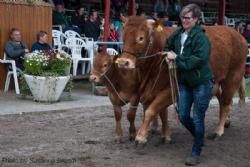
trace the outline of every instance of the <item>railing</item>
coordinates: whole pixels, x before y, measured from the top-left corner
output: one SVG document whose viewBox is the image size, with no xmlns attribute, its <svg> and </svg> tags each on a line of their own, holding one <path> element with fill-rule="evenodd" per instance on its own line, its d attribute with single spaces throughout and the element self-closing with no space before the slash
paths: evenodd
<svg viewBox="0 0 250 167">
<path fill-rule="evenodd" d="M 99 46 L 102 45 L 100 46 L 107 45 L 112 45 L 114 46 L 112 47 L 117 46 L 118 53 L 119 51 L 120 53 L 122 48 L 123 42 L 111 42 L 99 41 L 95 41 L 94 44 L 94 49 L 98 50 Z"/>
</svg>

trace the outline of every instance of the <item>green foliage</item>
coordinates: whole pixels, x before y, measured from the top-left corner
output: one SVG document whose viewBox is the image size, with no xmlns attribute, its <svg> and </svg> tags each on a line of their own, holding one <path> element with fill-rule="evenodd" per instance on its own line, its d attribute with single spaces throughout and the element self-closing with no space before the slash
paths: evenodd
<svg viewBox="0 0 250 167">
<path fill-rule="evenodd" d="M 55 77 L 62 76 L 66 76 L 70 75 L 70 69 L 72 61 L 71 57 L 67 53 L 63 51 L 52 50 L 50 51 L 36 51 L 25 55 L 24 62 L 24 68 L 25 66 L 24 74 L 32 75 L 37 76 L 51 77 L 51 76 Z M 21 79 L 21 94 L 24 96 L 30 95 L 30 91 L 27 84 L 22 74 Z M 71 78 L 68 82 L 66 87 L 65 90 L 66 91 L 70 93 L 73 86 L 72 77 Z"/>
<path fill-rule="evenodd" d="M 25 60 L 24 65 L 25 69 L 24 73 L 31 75 L 40 76 L 65 76 L 69 75 L 69 71 L 71 64 L 71 60 L 70 56 L 66 53 L 61 51 L 50 51 L 48 52 L 42 51 L 38 52 L 33 52 L 25 56 Z"/>
</svg>

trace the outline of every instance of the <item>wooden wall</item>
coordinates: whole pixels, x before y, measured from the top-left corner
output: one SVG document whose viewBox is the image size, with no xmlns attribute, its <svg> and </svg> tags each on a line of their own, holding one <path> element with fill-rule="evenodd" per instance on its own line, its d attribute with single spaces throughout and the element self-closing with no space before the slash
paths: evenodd
<svg viewBox="0 0 250 167">
<path fill-rule="evenodd" d="M 49 37 L 51 37 L 52 25 L 52 10 L 51 6 L 45 4 L 45 5 L 22 4 L 10 3 L 0 2 L 0 21 L 1 19 L 0 28 L 0 58 L 2 58 L 6 41 L 9 39 L 9 35 L 10 29 L 14 27 L 20 29 L 21 31 L 22 39 L 28 46 L 30 50 L 32 45 L 36 40 L 36 34 L 41 30 L 46 31 L 49 35 Z M 7 74 L 6 68 L 7 67 L 2 64 L 0 64 L 0 89 L 2 90 L 3 89 L 6 77 L 6 72 Z"/>
</svg>

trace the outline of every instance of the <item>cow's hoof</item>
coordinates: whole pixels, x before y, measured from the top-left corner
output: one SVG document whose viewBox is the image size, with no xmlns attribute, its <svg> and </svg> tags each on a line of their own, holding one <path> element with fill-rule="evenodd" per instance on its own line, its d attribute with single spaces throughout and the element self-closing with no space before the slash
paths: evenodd
<svg viewBox="0 0 250 167">
<path fill-rule="evenodd" d="M 120 144 L 121 142 L 121 138 L 119 137 L 120 138 L 116 137 L 115 140 L 115 144 Z"/>
<path fill-rule="evenodd" d="M 135 145 L 136 147 L 140 146 L 145 147 L 147 142 L 147 139 L 141 136 L 137 136 L 135 140 Z"/>
<path fill-rule="evenodd" d="M 139 141 L 135 140 L 135 147 L 137 148 L 141 147 L 142 148 L 146 148 L 144 147 L 148 144 L 146 143 L 140 143 Z"/>
<path fill-rule="evenodd" d="M 207 135 L 207 139 L 215 141 L 219 139 L 221 136 L 220 137 L 217 133 L 214 133 Z"/>
<path fill-rule="evenodd" d="M 172 142 L 170 138 L 170 140 L 164 137 L 160 137 L 157 141 L 155 145 L 157 147 L 164 144 L 171 144 Z"/>
<path fill-rule="evenodd" d="M 135 135 L 130 135 L 129 137 L 129 141 L 134 141 L 135 139 Z"/>
<path fill-rule="evenodd" d="M 231 121 L 227 120 L 224 125 L 225 128 L 230 128 L 231 124 Z"/>
<path fill-rule="evenodd" d="M 160 132 L 156 129 L 151 129 L 150 132 L 150 134 L 154 136 L 160 134 Z"/>
</svg>

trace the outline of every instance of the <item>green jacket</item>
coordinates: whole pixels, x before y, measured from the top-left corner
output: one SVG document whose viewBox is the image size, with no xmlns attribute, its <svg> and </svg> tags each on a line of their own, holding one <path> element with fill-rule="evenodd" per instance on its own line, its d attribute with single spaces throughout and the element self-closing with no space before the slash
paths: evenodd
<svg viewBox="0 0 250 167">
<path fill-rule="evenodd" d="M 176 63 L 178 71 L 178 76 L 179 82 L 184 83 L 182 84 L 187 84 L 192 87 L 204 82 L 213 78 L 213 76 L 210 64 L 210 55 L 211 45 L 209 40 L 205 33 L 205 29 L 201 28 L 197 23 L 191 30 L 188 34 L 188 36 L 184 44 L 184 46 L 182 54 L 180 54 L 181 48 L 181 35 L 184 31 L 183 27 L 178 29 L 166 40 L 165 49 L 166 50 L 171 51 L 171 50 L 175 52 L 177 54 Z"/>
<path fill-rule="evenodd" d="M 64 15 L 63 13 L 59 13 L 56 11 L 54 11 L 53 14 L 53 25 L 62 25 L 66 27 L 70 26 L 70 18 L 69 20 L 68 16 Z"/>
</svg>

